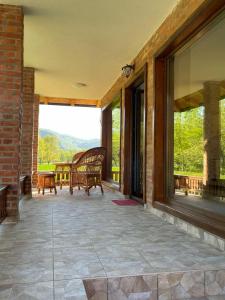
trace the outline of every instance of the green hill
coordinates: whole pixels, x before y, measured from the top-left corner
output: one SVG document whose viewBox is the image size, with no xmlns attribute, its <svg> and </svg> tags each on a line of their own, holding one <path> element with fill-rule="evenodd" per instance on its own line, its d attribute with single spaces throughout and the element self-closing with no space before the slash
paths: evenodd
<svg viewBox="0 0 225 300">
<path fill-rule="evenodd" d="M 59 139 L 60 143 L 60 147 L 65 150 L 78 149 L 86 150 L 91 148 L 100 146 L 100 140 L 98 139 L 88 139 L 88 140 L 76 138 L 69 135 L 65 135 L 48 129 L 39 129 L 39 135 L 42 137 L 44 137 L 48 135 L 57 137 Z"/>
</svg>

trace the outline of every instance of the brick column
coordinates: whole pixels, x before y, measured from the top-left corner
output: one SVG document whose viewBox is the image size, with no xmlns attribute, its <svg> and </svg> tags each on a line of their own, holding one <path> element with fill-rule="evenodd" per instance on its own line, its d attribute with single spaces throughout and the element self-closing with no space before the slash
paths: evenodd
<svg viewBox="0 0 225 300">
<path fill-rule="evenodd" d="M 204 122 L 204 178 L 204 184 L 207 186 L 213 180 L 220 178 L 220 131 L 221 133 L 220 126 L 220 110 L 219 105 L 220 101 L 220 84 L 217 82 L 210 82 L 204 82 L 204 105 L 205 109 Z"/>
<path fill-rule="evenodd" d="M 20 186 L 19 182 L 20 172 L 20 151 L 21 129 L 22 95 L 23 56 L 23 12 L 22 7 L 9 5 L 4 5 L 0 4 L 0 184 L 8 185 L 9 189 L 7 199 L 7 212 L 8 216 L 14 216 L 18 215 L 18 205 L 20 193 Z"/>
<path fill-rule="evenodd" d="M 39 125 L 39 95 L 35 95 L 34 101 L 33 114 L 33 143 L 32 150 L 33 148 L 32 155 L 32 174 L 33 172 L 32 179 L 32 183 L 33 187 L 36 187 L 37 181 L 37 175 L 38 157 L 38 143 Z"/>
<path fill-rule="evenodd" d="M 26 67 L 23 70 L 23 99 L 22 104 L 23 108 L 22 125 L 22 130 L 21 153 L 21 175 L 26 176 L 25 185 L 25 192 L 28 196 L 32 194 L 31 182 L 32 170 L 32 151 L 33 129 L 33 117 L 34 95 L 34 69 Z"/>
</svg>

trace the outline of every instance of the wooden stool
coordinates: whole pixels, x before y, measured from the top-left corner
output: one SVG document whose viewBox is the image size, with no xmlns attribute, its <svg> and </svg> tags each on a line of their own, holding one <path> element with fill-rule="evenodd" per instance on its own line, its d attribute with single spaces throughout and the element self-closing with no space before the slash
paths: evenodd
<svg viewBox="0 0 225 300">
<path fill-rule="evenodd" d="M 42 190 L 42 194 L 44 195 L 46 187 L 47 188 L 49 188 L 51 193 L 53 188 L 55 192 L 56 195 L 57 193 L 55 182 L 55 174 L 52 172 L 41 172 L 39 173 L 38 174 L 38 181 L 37 185 L 38 193 L 40 193 L 41 188 Z"/>
</svg>

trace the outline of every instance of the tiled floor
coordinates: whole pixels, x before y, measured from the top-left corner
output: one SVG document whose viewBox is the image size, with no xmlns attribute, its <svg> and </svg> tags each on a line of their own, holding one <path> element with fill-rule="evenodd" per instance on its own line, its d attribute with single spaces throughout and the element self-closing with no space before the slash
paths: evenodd
<svg viewBox="0 0 225 300">
<path fill-rule="evenodd" d="M 90 197 L 86 196 L 83 191 L 76 191 L 72 197 L 67 190 L 58 191 L 58 195 L 34 196 L 34 200 L 30 200 L 23 203 L 20 222 L 15 225 L 0 225 L 0 299 L 20 299 L 24 300 L 31 299 L 42 299 L 46 300 L 57 299 L 86 299 L 82 284 L 81 278 L 145 274 L 164 271 L 211 269 L 225 268 L 225 253 L 215 249 L 185 234 L 166 222 L 144 210 L 142 206 L 123 207 L 112 204 L 111 200 L 121 198 L 116 194 L 107 191 L 103 197 L 98 189 L 91 191 Z"/>
</svg>

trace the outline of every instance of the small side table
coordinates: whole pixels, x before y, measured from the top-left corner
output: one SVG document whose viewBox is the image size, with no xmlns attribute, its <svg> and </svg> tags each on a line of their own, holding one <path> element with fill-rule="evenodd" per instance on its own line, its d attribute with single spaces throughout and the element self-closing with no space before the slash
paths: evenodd
<svg viewBox="0 0 225 300">
<path fill-rule="evenodd" d="M 57 193 L 55 182 L 55 174 L 52 172 L 41 172 L 39 173 L 38 174 L 38 178 L 37 187 L 39 195 L 42 188 L 42 194 L 44 195 L 46 187 L 47 188 L 49 188 L 51 193 L 53 188 L 55 192 L 56 195 Z"/>
</svg>

